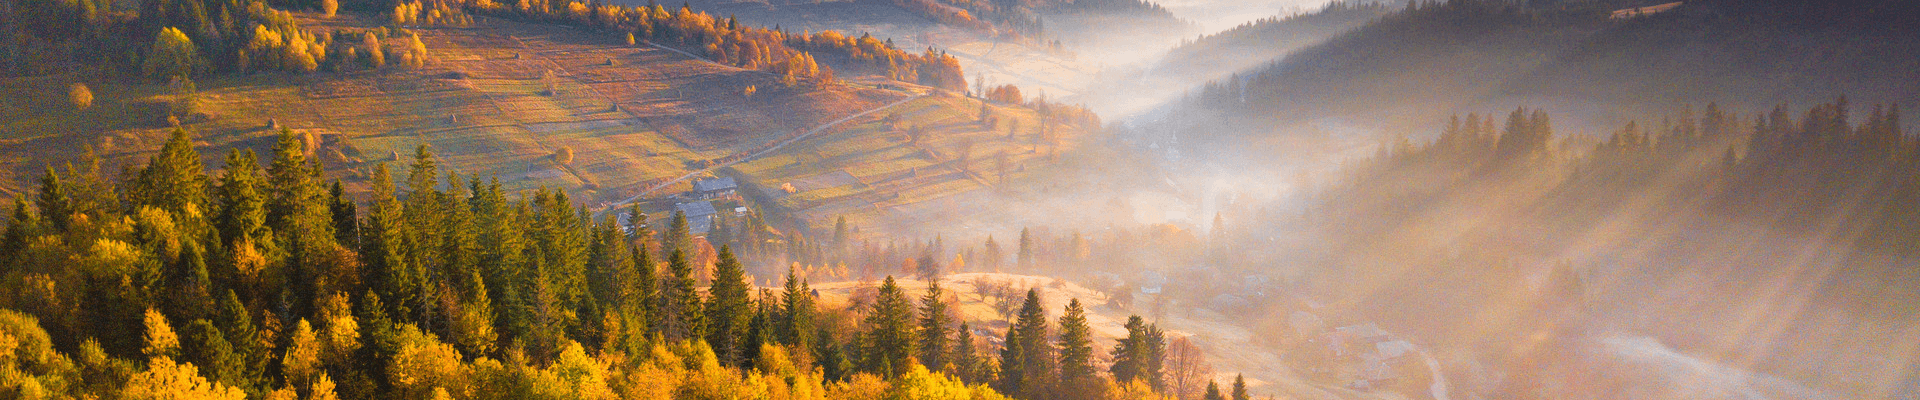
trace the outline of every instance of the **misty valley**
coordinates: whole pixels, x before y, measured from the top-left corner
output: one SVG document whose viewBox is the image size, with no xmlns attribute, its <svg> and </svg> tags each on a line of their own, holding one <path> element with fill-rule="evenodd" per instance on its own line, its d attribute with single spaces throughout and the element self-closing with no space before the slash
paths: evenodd
<svg viewBox="0 0 1920 400">
<path fill-rule="evenodd" d="M 1236 399 L 1920 399 L 1920 138 L 1904 119 L 1920 101 L 1920 3 L 1896 0 L 687 0 L 0 0 L 0 331 L 0 399 L 1020 399 Z"/>
</svg>

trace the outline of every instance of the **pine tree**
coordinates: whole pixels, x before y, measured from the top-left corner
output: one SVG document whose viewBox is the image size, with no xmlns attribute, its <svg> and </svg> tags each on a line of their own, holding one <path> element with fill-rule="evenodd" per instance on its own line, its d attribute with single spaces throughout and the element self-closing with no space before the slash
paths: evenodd
<svg viewBox="0 0 1920 400">
<path fill-rule="evenodd" d="M 136 205 L 149 205 L 183 215 L 186 209 L 204 210 L 208 181 L 199 154 L 194 150 L 189 133 L 181 128 L 175 128 L 169 139 L 162 147 L 159 153 L 149 160 L 147 166 L 138 173 L 132 189 L 128 193 L 130 202 Z"/>
<path fill-rule="evenodd" d="M 401 220 L 401 206 L 394 195 L 395 188 L 385 164 L 378 164 L 372 175 L 373 206 L 368 214 L 362 241 L 363 283 L 374 289 L 387 304 L 388 310 L 380 310 L 388 315 L 411 315 L 414 309 L 412 305 L 423 300 L 417 291 L 424 278 L 418 275 L 402 254 L 405 226 Z"/>
<path fill-rule="evenodd" d="M 1024 398 L 1045 398 L 1057 371 L 1053 363 L 1055 352 L 1048 336 L 1049 327 L 1045 311 L 1037 290 L 1030 289 L 1013 325 L 1008 329 L 1006 350 L 1002 354 L 1001 364 L 1002 368 L 1001 384 L 1003 393 Z"/>
<path fill-rule="evenodd" d="M 334 181 L 331 186 L 329 192 L 330 213 L 333 218 L 333 225 L 336 241 L 343 246 L 356 249 L 359 245 L 359 218 L 356 204 L 345 195 L 343 185 L 338 181 Z"/>
<path fill-rule="evenodd" d="M 1146 361 L 1149 356 L 1147 340 L 1147 326 L 1142 318 L 1137 315 L 1132 315 L 1124 326 L 1128 333 L 1127 337 L 1121 338 L 1112 351 L 1113 364 L 1109 370 L 1115 380 L 1122 383 L 1145 378 Z"/>
<path fill-rule="evenodd" d="M 700 338 L 705 335 L 701 297 L 696 288 L 691 265 L 683 251 L 672 249 L 668 262 L 669 275 L 659 300 L 661 305 L 659 308 L 662 334 L 669 340 L 683 340 Z"/>
<path fill-rule="evenodd" d="M 968 383 L 977 383 L 984 379 L 978 373 L 982 361 L 974 346 L 972 333 L 969 325 L 963 321 L 956 331 L 950 356 L 952 360 L 951 365 L 954 376 Z"/>
<path fill-rule="evenodd" d="M 0 276 L 4 276 L 13 269 L 14 259 L 26 246 L 28 239 L 37 235 L 38 218 L 30 211 L 29 202 L 22 196 L 16 194 L 13 200 L 14 209 L 9 219 L 5 233 L 0 238 Z"/>
<path fill-rule="evenodd" d="M 1142 368 L 1141 374 L 1147 378 L 1151 387 L 1158 391 L 1162 391 L 1166 389 L 1164 366 L 1167 344 L 1163 332 L 1155 325 L 1149 324 L 1145 329 L 1145 360 L 1141 362 Z"/>
<path fill-rule="evenodd" d="M 1062 382 L 1076 383 L 1093 378 L 1091 329 L 1088 324 L 1083 306 L 1077 298 L 1071 300 L 1064 313 L 1059 319 L 1059 353 L 1061 377 Z"/>
<path fill-rule="evenodd" d="M 1236 374 L 1231 390 L 1231 400 L 1250 400 L 1250 394 L 1248 393 L 1246 384 L 1243 375 Z"/>
<path fill-rule="evenodd" d="M 779 339 L 782 343 L 804 349 L 810 347 L 808 341 L 813 332 L 814 312 L 813 297 L 806 281 L 799 279 L 797 272 L 797 266 L 791 265 L 786 278 L 780 315 Z"/>
<path fill-rule="evenodd" d="M 200 371 L 211 381 L 246 389 L 252 385 L 244 379 L 246 364 L 242 358 L 234 352 L 232 344 L 213 323 L 205 319 L 197 319 L 187 325 L 184 330 L 187 337 L 181 343 L 181 352 L 185 361 L 200 367 Z"/>
<path fill-rule="evenodd" d="M 686 252 L 692 252 L 690 245 L 691 237 L 689 223 L 684 212 L 676 211 L 672 216 L 667 230 L 661 233 L 660 247 L 662 252 L 671 252 L 675 251 Z"/>
<path fill-rule="evenodd" d="M 632 270 L 626 276 L 630 289 L 628 309 L 633 320 L 629 322 L 643 324 L 635 331 L 654 333 L 659 333 L 662 313 L 659 308 L 660 284 L 661 277 L 643 238 L 643 242 L 628 247 L 632 255 Z"/>
<path fill-rule="evenodd" d="M 863 352 L 863 367 L 869 372 L 886 375 L 906 372 L 912 364 L 916 346 L 913 318 L 913 307 L 893 278 L 888 276 L 879 289 L 873 304 L 865 317 L 864 322 L 868 329 L 861 341 L 867 346 Z"/>
<path fill-rule="evenodd" d="M 68 231 L 73 214 L 71 197 L 61 179 L 55 172 L 53 168 L 49 167 L 45 171 L 40 181 L 39 195 L 36 204 L 39 209 L 39 213 L 55 232 L 64 232 Z"/>
<path fill-rule="evenodd" d="M 932 371 L 947 371 L 951 360 L 949 354 L 948 335 L 950 331 L 948 325 L 952 322 L 948 312 L 948 306 L 944 298 L 945 294 L 936 281 L 929 281 L 926 295 L 921 300 L 919 331 L 918 355 L 920 363 Z"/>
<path fill-rule="evenodd" d="M 1017 267 L 1023 271 L 1031 271 L 1034 266 L 1033 251 L 1033 243 L 1030 234 L 1030 230 L 1023 227 L 1019 241 L 1019 247 L 1017 257 Z"/>
<path fill-rule="evenodd" d="M 166 290 L 162 291 L 160 297 L 164 312 L 177 320 L 191 320 L 205 318 L 212 305 L 209 301 L 211 285 L 205 257 L 203 251 L 197 242 L 187 242 L 173 262 L 169 264 L 163 277 Z"/>
<path fill-rule="evenodd" d="M 241 151 L 230 151 L 226 159 L 226 169 L 222 176 L 218 190 L 220 194 L 221 205 L 216 224 L 222 236 L 222 245 L 230 245 L 239 240 L 261 242 L 265 237 L 265 200 L 260 192 L 261 184 L 257 159 L 251 150 Z"/>
<path fill-rule="evenodd" d="M 832 248 L 830 253 L 835 260 L 842 260 L 846 258 L 846 254 L 850 239 L 848 229 L 848 224 L 845 216 L 839 216 L 836 220 L 831 243 Z"/>
<path fill-rule="evenodd" d="M 719 251 L 709 292 L 710 298 L 706 307 L 708 328 L 707 341 L 723 365 L 736 366 L 746 362 L 749 350 L 744 346 L 748 343 L 749 326 L 753 318 L 752 295 L 743 266 L 736 260 L 729 247 L 723 246 Z"/>
<path fill-rule="evenodd" d="M 1216 382 L 1209 381 L 1204 395 L 1203 396 L 1203 400 L 1227 400 L 1221 393 L 1219 387 Z"/>
</svg>

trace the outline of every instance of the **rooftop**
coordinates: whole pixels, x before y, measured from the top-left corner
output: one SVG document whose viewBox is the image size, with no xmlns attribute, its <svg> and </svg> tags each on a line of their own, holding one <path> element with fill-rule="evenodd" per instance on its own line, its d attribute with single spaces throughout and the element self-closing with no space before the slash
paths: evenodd
<svg viewBox="0 0 1920 400">
<path fill-rule="evenodd" d="M 738 186 L 734 178 L 728 177 L 699 180 L 693 183 L 693 191 L 703 193 L 730 190 L 735 190 Z"/>
</svg>

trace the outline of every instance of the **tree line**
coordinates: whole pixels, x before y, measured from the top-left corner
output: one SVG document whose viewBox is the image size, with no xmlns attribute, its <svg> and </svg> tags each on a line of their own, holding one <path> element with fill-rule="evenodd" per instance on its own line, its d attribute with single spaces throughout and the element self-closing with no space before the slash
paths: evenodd
<svg viewBox="0 0 1920 400">
<path fill-rule="evenodd" d="M 0 245 L 0 342 L 12 346 L 0 355 L 0 391 L 32 398 L 265 398 L 274 399 L 455 398 L 872 398 L 879 396 L 1000 398 L 1152 398 L 1165 389 L 1165 333 L 1137 316 L 1127 322 L 1128 335 L 1109 350 L 1095 348 L 1083 306 L 1075 299 L 1052 321 L 1036 291 L 1029 290 L 997 356 L 977 330 L 956 319 L 952 297 L 933 279 L 917 303 L 889 276 L 869 303 L 854 309 L 820 307 L 806 277 L 790 267 L 780 288 L 758 288 L 724 236 L 710 266 L 693 255 L 706 240 L 690 235 L 685 215 L 675 214 L 662 229 L 647 227 L 643 216 L 627 223 L 595 222 L 560 189 L 507 194 L 497 182 L 445 171 L 428 147 L 419 146 L 403 178 L 377 165 L 364 203 L 349 196 L 342 181 L 327 182 L 304 137 L 283 129 L 266 161 L 249 151 L 229 151 L 220 170 L 209 173 L 188 131 L 176 129 L 156 155 L 108 180 L 93 156 L 46 171 L 33 198 L 16 197 Z M 1115 362 L 1097 367 L 1094 352 L 1107 351 Z"/>
</svg>

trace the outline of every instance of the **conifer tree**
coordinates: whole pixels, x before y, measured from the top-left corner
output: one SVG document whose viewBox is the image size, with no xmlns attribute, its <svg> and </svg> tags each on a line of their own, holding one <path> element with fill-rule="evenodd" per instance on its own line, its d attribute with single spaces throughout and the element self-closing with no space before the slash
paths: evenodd
<svg viewBox="0 0 1920 400">
<path fill-rule="evenodd" d="M 211 381 L 246 389 L 252 385 L 244 379 L 246 364 L 233 350 L 231 343 L 213 323 L 205 319 L 197 319 L 187 325 L 184 329 L 186 336 L 181 342 L 181 350 L 184 360 L 200 367 L 200 371 Z"/>
<path fill-rule="evenodd" d="M 10 272 L 13 267 L 13 260 L 25 247 L 29 238 L 36 235 L 38 220 L 29 208 L 29 203 L 22 195 L 15 195 L 13 200 L 14 208 L 8 220 L 8 224 L 4 235 L 0 235 L 0 277 Z"/>
<path fill-rule="evenodd" d="M 814 312 L 813 297 L 806 281 L 799 278 L 797 272 L 797 266 L 791 264 L 784 284 L 783 302 L 780 313 L 779 339 L 782 343 L 800 348 L 809 348 L 808 341 L 813 333 Z"/>
<path fill-rule="evenodd" d="M 1021 234 L 1017 256 L 1017 267 L 1024 271 L 1031 271 L 1034 266 L 1033 251 L 1033 242 L 1028 228 L 1023 228 Z"/>
<path fill-rule="evenodd" d="M 1209 381 L 1202 399 L 1205 400 L 1227 400 L 1222 394 L 1216 382 Z"/>
<path fill-rule="evenodd" d="M 752 295 L 743 266 L 736 260 L 729 247 L 723 245 L 719 251 L 709 291 L 710 298 L 706 307 L 707 341 L 723 365 L 737 366 L 748 360 L 748 343 L 749 325 L 753 319 Z"/>
<path fill-rule="evenodd" d="M 690 247 L 691 235 L 688 221 L 684 213 L 676 210 L 672 216 L 666 230 L 661 233 L 660 247 L 662 252 L 671 252 L 675 251 L 688 252 L 693 251 Z"/>
<path fill-rule="evenodd" d="M 937 281 L 929 281 L 926 295 L 921 300 L 919 331 L 918 355 L 920 363 L 932 371 L 947 371 L 951 360 L 948 352 L 950 347 L 948 343 L 950 330 L 947 326 L 952 322 L 948 312 L 948 306 L 944 299 L 945 293 L 940 287 Z"/>
<path fill-rule="evenodd" d="M 64 232 L 68 230 L 73 213 L 71 197 L 61 179 L 55 172 L 53 168 L 49 167 L 45 171 L 40 180 L 39 194 L 36 204 L 39 209 L 39 215 L 44 216 L 46 221 L 55 232 Z"/>
<path fill-rule="evenodd" d="M 1167 343 L 1164 336 L 1164 332 L 1155 325 L 1149 324 L 1145 329 L 1145 360 L 1139 363 L 1142 367 L 1141 375 L 1145 376 L 1151 386 L 1158 392 L 1166 389 L 1164 365 L 1166 357 Z"/>
<path fill-rule="evenodd" d="M 1059 352 L 1061 381 L 1071 383 L 1079 383 L 1086 379 L 1093 378 L 1091 329 L 1087 321 L 1084 308 L 1077 298 L 1072 299 L 1059 320 Z"/>
<path fill-rule="evenodd" d="M 956 331 L 950 356 L 951 360 L 951 370 L 956 378 L 968 383 L 978 383 L 984 378 L 978 374 L 982 362 L 974 346 L 972 333 L 969 325 L 963 321 Z"/>
<path fill-rule="evenodd" d="M 1049 328 L 1045 312 L 1037 290 L 1030 289 L 1023 304 L 1007 334 L 1006 348 L 1003 352 L 1000 364 L 1002 369 L 1001 384 L 1003 393 L 1024 398 L 1041 398 L 1046 396 L 1057 371 L 1053 362 L 1055 354 L 1048 334 Z"/>
<path fill-rule="evenodd" d="M 1232 400 L 1251 400 L 1243 375 L 1237 373 L 1232 384 L 1230 398 Z"/>
<path fill-rule="evenodd" d="M 336 180 L 332 184 L 329 190 L 329 200 L 330 213 L 333 219 L 333 228 L 336 240 L 340 245 L 350 248 L 359 248 L 359 218 L 356 203 L 345 195 L 342 183 Z"/>
<path fill-rule="evenodd" d="M 265 200 L 261 193 L 261 184 L 257 159 L 251 151 L 232 150 L 227 156 L 225 169 L 218 190 L 222 201 L 216 224 L 222 235 L 223 245 L 231 245 L 237 240 L 262 241 L 265 237 Z"/>
<path fill-rule="evenodd" d="M 670 254 L 668 261 L 669 276 L 665 279 L 666 283 L 659 298 L 660 330 L 668 340 L 683 340 L 700 338 L 705 335 L 701 297 L 696 288 L 691 265 L 683 251 L 673 249 Z"/>
<path fill-rule="evenodd" d="M 888 275 L 879 289 L 873 304 L 866 314 L 864 322 L 868 329 L 861 341 L 866 347 L 863 351 L 863 367 L 869 372 L 879 374 L 894 374 L 906 372 L 914 362 L 915 344 L 914 312 L 913 307 L 893 278 Z"/>
<path fill-rule="evenodd" d="M 1145 374 L 1147 360 L 1150 356 L 1149 351 L 1147 325 L 1139 315 L 1132 315 L 1124 326 L 1128 333 L 1127 337 L 1121 338 L 1112 351 L 1113 364 L 1109 371 L 1117 382 L 1128 382 L 1138 379 L 1144 379 L 1149 378 Z"/>
<path fill-rule="evenodd" d="M 658 309 L 661 277 L 646 245 L 644 242 L 630 246 L 633 269 L 627 275 L 626 280 L 632 282 L 626 286 L 631 288 L 627 307 L 633 320 L 629 322 L 643 324 L 636 330 L 642 332 L 659 333 L 662 312 Z"/>
<path fill-rule="evenodd" d="M 419 276 L 401 253 L 405 227 L 401 220 L 401 206 L 394 194 L 395 187 L 385 164 L 378 164 L 375 169 L 370 181 L 373 193 L 373 207 L 367 215 L 362 243 L 363 283 L 375 290 L 384 301 L 389 309 L 380 311 L 389 315 L 411 315 L 414 309 L 412 305 L 423 299 L 417 291 L 424 277 Z"/>
<path fill-rule="evenodd" d="M 159 153 L 149 160 L 145 168 L 141 170 L 128 194 L 131 202 L 136 205 L 148 205 L 181 214 L 189 208 L 204 210 L 208 181 L 199 154 L 194 150 L 189 133 L 184 128 L 175 128 L 169 139 L 162 147 Z"/>
</svg>

